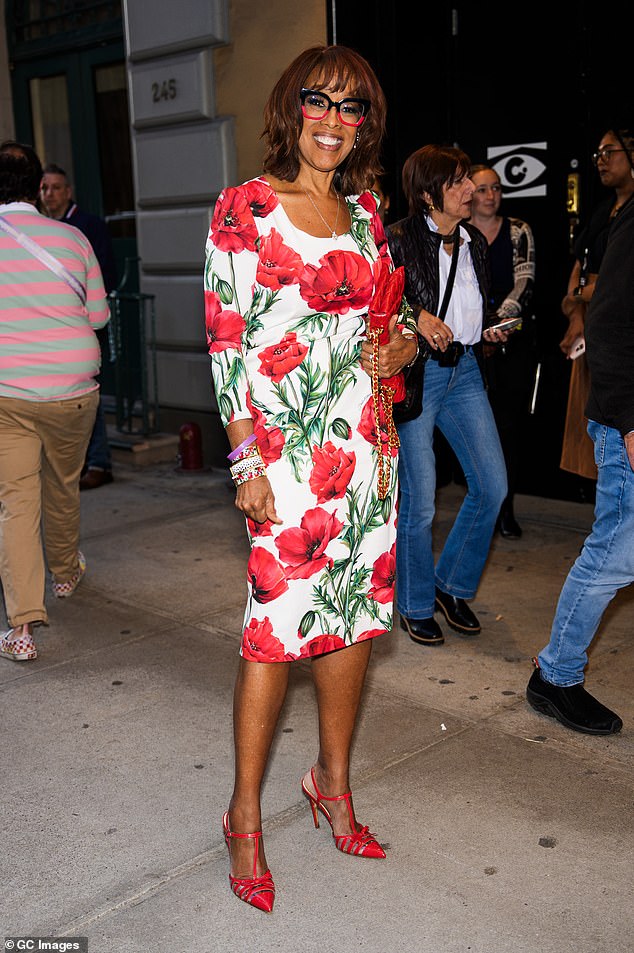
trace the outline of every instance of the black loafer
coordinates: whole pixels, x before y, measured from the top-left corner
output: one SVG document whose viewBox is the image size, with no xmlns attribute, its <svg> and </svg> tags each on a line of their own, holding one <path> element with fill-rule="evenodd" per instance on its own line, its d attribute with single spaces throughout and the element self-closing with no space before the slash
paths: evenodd
<svg viewBox="0 0 634 953">
<path fill-rule="evenodd" d="M 420 644 L 431 645 L 440 645 L 444 643 L 444 636 L 440 627 L 433 617 L 419 620 L 411 619 L 401 616 L 401 628 L 408 633 L 412 640 Z"/>
<path fill-rule="evenodd" d="M 436 609 L 443 612 L 447 622 L 452 629 L 461 634 L 470 635 L 476 635 L 482 630 L 479 621 L 463 599 L 449 595 L 436 587 L 435 594 Z"/>
<path fill-rule="evenodd" d="M 579 684 L 568 687 L 557 686 L 544 680 L 539 669 L 535 668 L 527 686 L 526 695 L 529 704 L 538 712 L 555 718 L 567 727 L 580 732 L 598 735 L 606 735 L 619 732 L 623 724 L 621 718 L 599 702 Z"/>
</svg>

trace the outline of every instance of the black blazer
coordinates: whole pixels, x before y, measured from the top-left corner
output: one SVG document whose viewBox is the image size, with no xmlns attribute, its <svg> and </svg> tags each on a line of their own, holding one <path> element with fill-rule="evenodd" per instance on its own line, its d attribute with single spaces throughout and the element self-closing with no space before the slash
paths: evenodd
<svg viewBox="0 0 634 953">
<path fill-rule="evenodd" d="M 439 287 L 440 283 L 438 254 L 441 241 L 439 234 L 430 230 L 423 215 L 417 214 L 403 219 L 386 228 L 388 243 L 395 266 L 404 265 L 406 277 L 404 294 L 416 317 L 422 308 L 436 315 L 440 306 Z M 484 324 L 490 285 L 490 273 L 487 241 L 483 234 L 473 225 L 463 221 L 459 224 L 466 229 L 471 239 L 468 245 L 482 298 L 482 316 Z"/>
</svg>

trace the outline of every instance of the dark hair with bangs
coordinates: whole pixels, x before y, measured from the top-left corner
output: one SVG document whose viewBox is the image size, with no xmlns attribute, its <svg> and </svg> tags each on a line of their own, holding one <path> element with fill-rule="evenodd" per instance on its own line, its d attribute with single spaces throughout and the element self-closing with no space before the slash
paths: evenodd
<svg viewBox="0 0 634 953">
<path fill-rule="evenodd" d="M 443 188 L 454 184 L 469 175 L 471 164 L 469 156 L 459 148 L 444 145 L 428 144 L 418 149 L 408 157 L 404 164 L 402 172 L 402 185 L 409 207 L 409 214 L 427 214 L 434 208 L 443 211 L 444 203 Z M 431 201 L 426 200 L 422 193 L 427 193 Z"/>
<path fill-rule="evenodd" d="M 10 140 L 5 140 L 0 145 L 0 203 L 5 204 L 17 201 L 37 201 L 42 177 L 42 168 L 39 158 L 33 148 L 29 145 Z"/>
<path fill-rule="evenodd" d="M 335 188 L 344 195 L 358 194 L 371 187 L 376 177 L 381 174 L 380 153 L 386 125 L 386 104 L 384 94 L 370 65 L 361 55 L 346 46 L 314 46 L 299 54 L 283 73 L 270 94 L 264 110 L 264 130 L 261 137 L 267 142 L 262 171 L 268 172 L 285 181 L 294 182 L 300 169 L 299 140 L 304 120 L 300 100 L 300 91 L 310 82 L 310 87 L 319 90 L 329 88 L 337 92 L 349 86 L 351 95 L 370 100 L 371 105 L 364 121 L 359 128 L 356 147 L 338 168 L 334 180 Z"/>
</svg>

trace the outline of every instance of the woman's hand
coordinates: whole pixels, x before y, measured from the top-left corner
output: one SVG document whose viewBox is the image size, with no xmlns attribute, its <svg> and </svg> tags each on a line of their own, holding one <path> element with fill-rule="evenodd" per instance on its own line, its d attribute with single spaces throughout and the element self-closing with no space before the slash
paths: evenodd
<svg viewBox="0 0 634 953">
<path fill-rule="evenodd" d="M 434 350 L 446 351 L 447 347 L 453 340 L 453 333 L 447 324 L 429 312 L 422 308 L 418 316 L 417 325 L 420 333 Z"/>
<path fill-rule="evenodd" d="M 631 468 L 634 472 L 634 432 L 631 432 L 625 435 L 624 440 L 626 450 Z"/>
<path fill-rule="evenodd" d="M 235 506 L 249 518 L 258 523 L 263 523 L 267 520 L 280 525 L 282 521 L 277 515 L 274 496 L 267 476 L 261 476 L 240 484 L 237 488 Z"/>
<path fill-rule="evenodd" d="M 569 325 L 567 330 L 559 345 L 561 351 L 568 357 L 572 346 L 578 338 L 584 336 L 584 324 L 585 306 L 577 298 L 576 306 L 574 310 L 569 313 L 568 317 L 569 321 Z"/>
<path fill-rule="evenodd" d="M 236 507 L 248 517 L 259 523 L 263 523 L 268 519 L 277 524 L 283 523 L 276 513 L 274 496 L 268 479 L 265 475 L 242 483 L 237 487 L 235 503 Z M 239 448 L 243 442 L 253 438 L 253 421 L 249 418 L 235 420 L 226 426 L 227 435 L 232 449 Z M 256 460 L 261 463 L 259 455 Z"/>
<path fill-rule="evenodd" d="M 567 293 L 562 300 L 561 305 L 561 309 L 563 313 L 569 320 L 573 314 L 590 303 L 594 292 L 598 275 L 594 273 L 590 273 L 586 277 L 584 286 L 570 286 Z"/>
<path fill-rule="evenodd" d="M 505 344 L 513 330 L 505 331 L 491 327 L 483 330 L 482 336 L 485 341 L 491 344 Z"/>
<path fill-rule="evenodd" d="M 415 336 L 411 335 L 407 336 L 397 329 L 398 315 L 394 315 L 390 320 L 388 328 L 390 338 L 388 343 L 379 346 L 379 358 L 378 365 L 379 377 L 388 378 L 398 373 L 401 369 L 414 360 L 417 352 L 417 342 Z M 373 347 L 372 342 L 365 340 L 361 348 L 361 366 L 370 376 L 372 371 L 372 359 Z"/>
</svg>

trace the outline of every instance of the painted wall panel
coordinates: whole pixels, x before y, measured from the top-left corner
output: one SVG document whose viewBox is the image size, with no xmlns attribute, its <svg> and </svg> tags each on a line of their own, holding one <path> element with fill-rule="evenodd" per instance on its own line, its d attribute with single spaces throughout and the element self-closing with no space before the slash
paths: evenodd
<svg viewBox="0 0 634 953">
<path fill-rule="evenodd" d="M 137 193 L 138 208 L 211 202 L 225 186 L 235 180 L 235 167 L 232 118 L 226 118 L 209 123 L 138 131 L 135 138 Z"/>
<path fill-rule="evenodd" d="M 207 207 L 156 211 L 139 213 L 137 219 L 137 236 L 143 274 L 155 272 L 172 273 L 198 273 L 202 278 L 205 244 L 211 217 L 211 204 Z"/>
<path fill-rule="evenodd" d="M 129 88 L 132 125 L 138 129 L 154 125 L 203 119 L 213 119 L 215 106 L 211 50 L 204 50 L 140 63 L 132 63 L 129 70 Z"/>
<path fill-rule="evenodd" d="M 132 60 L 156 56 L 189 48 L 215 46 L 229 41 L 228 28 L 228 3 L 224 0 L 209 0 L 205 3 L 198 0 L 180 0 L 176 5 L 170 0 L 155 0 L 150 4 L 145 0 L 126 0 L 124 7 L 124 18 L 126 38 L 129 55 Z"/>
</svg>

